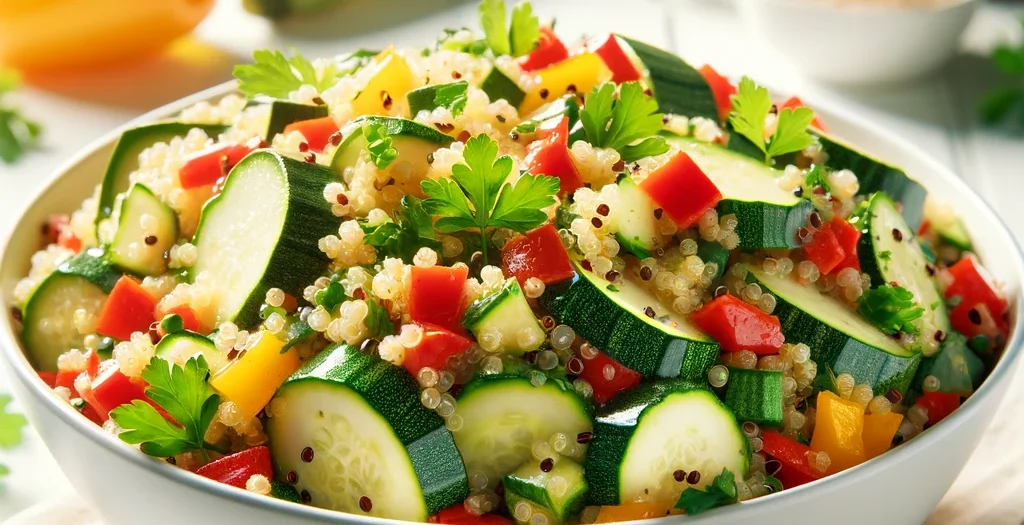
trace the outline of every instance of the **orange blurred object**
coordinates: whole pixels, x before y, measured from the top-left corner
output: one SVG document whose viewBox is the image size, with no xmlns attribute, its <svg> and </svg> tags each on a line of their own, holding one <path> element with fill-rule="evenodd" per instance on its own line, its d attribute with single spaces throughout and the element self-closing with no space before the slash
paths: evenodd
<svg viewBox="0 0 1024 525">
<path fill-rule="evenodd" d="M 3 0 L 0 4 L 0 64 L 27 71 L 37 71 L 89 67 L 137 58 L 158 51 L 176 39 L 192 31 L 213 8 L 213 0 Z"/>
</svg>

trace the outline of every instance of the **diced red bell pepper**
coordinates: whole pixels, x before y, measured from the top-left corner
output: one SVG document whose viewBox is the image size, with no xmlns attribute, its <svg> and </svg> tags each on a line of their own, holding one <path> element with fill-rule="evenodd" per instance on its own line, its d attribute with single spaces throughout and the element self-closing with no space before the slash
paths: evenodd
<svg viewBox="0 0 1024 525">
<path fill-rule="evenodd" d="M 513 521 L 500 515 L 491 513 L 480 515 L 473 514 L 466 510 L 462 502 L 442 510 L 427 519 L 428 523 L 447 525 L 514 525 Z"/>
<path fill-rule="evenodd" d="M 582 355 L 579 356 L 584 365 L 579 377 L 591 385 L 593 392 L 593 399 L 598 404 L 604 404 L 620 392 L 637 386 L 642 378 L 641 374 L 625 366 L 602 352 L 598 352 L 596 356 L 585 360 Z M 606 367 L 611 367 L 612 373 L 606 374 Z M 612 378 L 608 379 L 609 374 Z"/>
<path fill-rule="evenodd" d="M 809 447 L 775 432 L 769 431 L 763 431 L 761 437 L 763 443 L 762 451 L 772 459 L 778 460 L 781 464 L 779 470 L 773 475 L 782 482 L 783 487 L 787 489 L 806 484 L 821 478 L 823 474 L 809 465 L 807 453 L 811 451 Z"/>
<path fill-rule="evenodd" d="M 305 138 L 310 149 L 317 152 L 322 152 L 326 147 L 330 141 L 330 137 L 340 129 L 332 117 L 328 116 L 319 118 L 300 121 L 289 124 L 284 128 L 284 133 L 287 134 L 293 131 L 299 131 Z"/>
<path fill-rule="evenodd" d="M 145 395 L 145 389 L 146 383 L 140 379 L 133 379 L 126 376 L 121 372 L 116 360 L 109 360 L 102 363 L 98 374 L 93 381 L 91 388 L 92 399 L 87 401 L 96 408 L 98 412 L 104 416 L 109 418 L 109 413 L 122 405 L 131 403 L 136 400 L 146 401 L 163 413 L 161 409 Z"/>
<path fill-rule="evenodd" d="M 996 289 L 992 280 L 974 257 L 968 254 L 947 270 L 953 282 L 945 289 L 945 298 L 959 297 L 961 301 L 950 311 L 950 321 L 955 329 L 970 337 L 977 335 L 993 335 L 985 333 L 983 310 L 980 305 L 986 309 L 999 333 L 1006 334 L 1009 328 L 1004 315 L 1008 307 L 1008 301 Z M 975 315 L 971 313 L 972 309 L 978 311 Z"/>
<path fill-rule="evenodd" d="M 722 122 L 726 121 L 732 109 L 732 101 L 731 97 L 737 93 L 737 88 L 725 77 L 721 75 L 712 67 L 706 64 L 699 71 L 711 89 Z"/>
<path fill-rule="evenodd" d="M 57 374 L 52 372 L 44 371 L 37 371 L 37 374 L 42 381 L 51 389 L 57 387 Z"/>
<path fill-rule="evenodd" d="M 528 72 L 545 68 L 568 58 L 569 54 L 568 50 L 564 44 L 549 27 L 542 27 L 540 30 L 541 34 L 536 48 L 528 54 L 518 59 L 521 69 Z"/>
<path fill-rule="evenodd" d="M 919 405 L 926 409 L 928 414 L 928 421 L 929 425 L 934 425 L 954 412 L 960 405 L 961 398 L 959 394 L 955 393 L 931 392 L 925 392 L 922 396 L 918 397 L 915 404 Z"/>
<path fill-rule="evenodd" d="M 179 171 L 179 179 L 181 187 L 187 189 L 197 188 L 215 184 L 227 175 L 233 167 L 257 147 L 252 144 L 230 144 L 226 145 L 216 145 L 196 153 L 189 157 Z"/>
<path fill-rule="evenodd" d="M 80 369 L 68 370 L 59 370 L 56 374 L 55 386 L 67 387 L 72 393 L 73 398 L 76 391 L 75 384 L 76 379 L 84 372 L 92 380 L 97 376 L 100 363 L 100 359 L 97 353 L 89 350 L 86 354 L 86 362 L 84 367 Z"/>
<path fill-rule="evenodd" d="M 780 109 L 794 109 L 800 107 L 808 107 L 797 97 L 791 97 L 780 106 Z M 820 118 L 819 120 L 817 113 L 815 111 L 815 115 L 811 123 L 811 125 L 827 133 L 828 129 Z"/>
<path fill-rule="evenodd" d="M 466 266 L 453 267 L 437 266 L 426 268 L 413 266 L 411 273 L 409 307 L 410 317 L 414 322 L 436 325 L 458 334 L 466 334 L 461 324 L 463 311 L 463 300 L 465 284 L 468 276 L 468 270 Z"/>
<path fill-rule="evenodd" d="M 46 232 L 49 244 L 57 244 L 74 252 L 80 252 L 83 246 L 81 240 L 74 234 L 70 224 L 70 216 L 66 214 L 56 214 L 50 216 L 46 226 Z"/>
<path fill-rule="evenodd" d="M 74 392 L 76 391 L 74 385 L 76 378 L 86 370 L 58 370 L 55 377 L 54 387 L 64 387 Z"/>
<path fill-rule="evenodd" d="M 777 353 L 785 340 L 779 319 L 732 295 L 726 294 L 716 298 L 690 315 L 690 320 L 700 329 L 719 342 L 723 351 L 732 352 L 750 350 L 759 355 L 769 355 Z"/>
<path fill-rule="evenodd" d="M 77 394 L 82 400 L 86 402 L 86 407 L 82 410 L 82 414 L 98 425 L 102 425 L 109 417 L 108 412 L 104 412 L 98 409 L 98 406 L 94 396 L 91 384 L 91 380 L 84 379 L 80 382 L 84 385 L 83 389 L 77 389 Z M 80 376 L 87 376 L 87 372 L 83 372 Z"/>
<path fill-rule="evenodd" d="M 858 245 L 862 232 L 848 222 L 836 216 L 833 220 L 822 226 L 833 231 L 840 246 L 844 252 L 844 258 L 831 272 L 836 273 L 846 268 L 854 268 L 859 271 L 861 269 L 857 251 Z"/>
<path fill-rule="evenodd" d="M 190 331 L 203 334 L 207 334 L 208 330 L 198 318 L 196 312 L 189 306 L 183 304 L 174 307 L 168 310 L 166 314 L 175 314 L 181 317 L 184 329 Z"/>
<path fill-rule="evenodd" d="M 555 124 L 546 123 L 540 131 L 547 136 L 528 144 L 525 163 L 529 172 L 535 175 L 546 175 L 558 177 L 560 181 L 560 190 L 559 195 L 571 194 L 583 186 L 583 181 L 571 157 L 568 147 L 568 117 L 564 117 Z"/>
<path fill-rule="evenodd" d="M 639 81 L 643 76 L 622 48 L 618 39 L 614 34 L 610 34 L 593 40 L 586 46 L 601 58 L 612 73 L 612 82 L 621 83 L 631 81 Z"/>
<path fill-rule="evenodd" d="M 652 173 L 639 185 L 682 230 L 696 223 L 705 212 L 718 204 L 722 199 L 722 194 L 712 181 L 708 178 L 697 164 L 684 152 L 680 151 L 677 155 Z"/>
<path fill-rule="evenodd" d="M 422 368 L 427 367 L 439 370 L 445 367 L 448 359 L 469 349 L 473 343 L 470 339 L 439 326 L 425 323 L 420 323 L 423 333 L 423 337 L 417 346 L 407 349 L 402 366 L 415 377 Z"/>
<path fill-rule="evenodd" d="M 528 279 L 534 277 L 546 284 L 550 284 L 562 281 L 574 275 L 573 265 L 554 225 L 547 224 L 524 235 L 517 236 L 507 242 L 502 250 L 502 268 L 505 274 L 515 276 L 522 287 Z"/>
<path fill-rule="evenodd" d="M 96 329 L 98 333 L 121 340 L 129 340 L 132 333 L 137 332 L 148 332 L 155 321 L 154 314 L 156 300 L 142 287 L 140 282 L 129 276 L 122 276 L 115 285 L 103 306 L 100 313 Z"/>
<path fill-rule="evenodd" d="M 822 275 L 830 274 L 842 263 L 847 260 L 847 255 L 839 238 L 829 224 L 824 225 L 819 231 L 815 232 L 811 241 L 803 246 L 804 256 L 816 265 Z"/>
<path fill-rule="evenodd" d="M 201 467 L 194 472 L 198 475 L 232 486 L 244 489 L 248 480 L 255 475 L 263 475 L 269 480 L 273 480 L 273 470 L 270 451 L 266 446 L 258 446 L 220 458 Z"/>
</svg>

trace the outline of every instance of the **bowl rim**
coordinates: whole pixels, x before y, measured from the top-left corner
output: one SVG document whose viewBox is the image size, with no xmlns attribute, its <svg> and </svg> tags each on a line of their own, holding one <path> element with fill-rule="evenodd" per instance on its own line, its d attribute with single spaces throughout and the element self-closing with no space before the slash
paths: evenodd
<svg viewBox="0 0 1024 525">
<path fill-rule="evenodd" d="M 809 12 L 824 13 L 838 13 L 844 15 L 864 15 L 868 16 L 894 14 L 936 14 L 950 11 L 966 7 L 971 4 L 980 5 L 980 0 L 946 0 L 940 3 L 924 5 L 913 5 L 903 2 L 891 5 L 878 5 L 852 0 L 736 0 L 741 3 L 758 2 L 779 6 L 792 9 L 801 9 Z"/>
<path fill-rule="evenodd" d="M 29 394 L 43 400 L 42 405 L 81 435 L 140 468 L 147 469 L 164 478 L 239 504 L 326 523 L 372 525 L 408 523 L 403 521 L 351 514 L 278 500 L 219 483 L 142 454 L 83 417 L 69 405 L 54 395 L 38 376 L 25 356 L 9 315 L 0 315 L 0 354 L 9 365 L 9 374 L 23 384 Z M 1024 291 L 1019 290 L 1009 304 L 1014 313 L 1010 321 L 1012 333 L 995 368 L 973 395 L 944 422 L 875 459 L 815 482 L 751 500 L 742 504 L 715 509 L 704 516 L 739 517 L 742 513 L 771 511 L 800 496 L 811 497 L 824 490 L 851 484 L 925 448 L 933 446 L 965 421 L 970 413 L 991 397 L 999 384 L 1010 381 L 1014 363 L 1024 349 Z M 1020 287 L 1024 289 L 1024 252 L 1005 222 L 964 180 L 956 176 L 953 171 L 901 137 L 847 109 L 822 101 L 816 107 L 832 117 L 843 121 L 862 132 L 886 140 L 896 149 L 914 157 L 937 176 L 952 184 L 962 198 L 972 201 L 986 221 L 998 227 L 998 232 L 1008 244 L 1005 255 L 1012 259 L 1010 265 L 1023 280 Z M 8 247 L 13 234 L 23 221 L 25 213 L 85 159 L 113 143 L 125 129 L 172 116 L 199 102 L 212 100 L 237 92 L 236 81 L 229 81 L 153 110 L 96 139 L 60 166 L 32 196 L 0 240 L 0 265 L 8 259 Z M 671 520 L 691 519 L 677 515 L 643 521 L 647 523 L 667 523 Z"/>
</svg>

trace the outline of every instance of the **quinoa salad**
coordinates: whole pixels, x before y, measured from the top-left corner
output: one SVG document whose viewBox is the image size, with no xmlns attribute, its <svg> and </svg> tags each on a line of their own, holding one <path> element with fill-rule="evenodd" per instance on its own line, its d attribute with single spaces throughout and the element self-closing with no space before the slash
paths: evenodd
<svg viewBox="0 0 1024 525">
<path fill-rule="evenodd" d="M 624 35 L 606 34 L 571 44 L 538 19 L 530 4 L 486 0 L 479 7 L 481 28 L 446 30 L 425 49 L 363 50 L 311 62 L 296 52 L 257 51 L 253 63 L 236 67 L 238 92 L 122 133 L 96 191 L 69 215 L 53 215 L 43 229 L 44 243 L 9 304 L 27 355 L 53 394 L 142 454 L 255 494 L 358 515 L 457 525 L 603 523 L 708 511 L 807 484 L 866 462 L 938 424 L 972 394 L 995 364 L 1008 335 L 1007 298 L 973 254 L 970 236 L 953 211 L 901 170 L 830 135 L 825 121 L 797 98 L 777 99 L 751 78 L 730 79 Z"/>
</svg>

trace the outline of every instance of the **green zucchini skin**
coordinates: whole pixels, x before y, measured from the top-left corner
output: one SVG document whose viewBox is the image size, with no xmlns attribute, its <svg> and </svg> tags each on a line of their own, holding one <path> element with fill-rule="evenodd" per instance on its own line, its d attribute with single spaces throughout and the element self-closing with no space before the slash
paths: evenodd
<svg viewBox="0 0 1024 525">
<path fill-rule="evenodd" d="M 734 214 L 737 218 L 736 232 L 740 240 L 740 248 L 744 250 L 769 249 L 790 249 L 799 247 L 797 232 L 806 222 L 807 217 L 814 209 L 813 203 L 805 199 L 795 206 L 786 206 L 762 202 L 750 202 L 734 200 L 724 200 L 718 205 L 719 215 Z"/>
<path fill-rule="evenodd" d="M 698 71 L 674 54 L 621 35 L 616 36 L 626 42 L 647 69 L 655 98 L 662 113 L 680 115 L 691 117 L 704 117 L 719 122 L 719 114 L 712 91 L 703 76 Z"/>
<path fill-rule="evenodd" d="M 267 142 L 271 142 L 275 136 L 283 132 L 288 125 L 296 122 L 320 118 L 328 116 L 328 107 L 325 105 L 314 105 L 302 104 L 279 100 L 275 100 L 271 103 L 270 116 L 267 129 L 264 138 Z"/>
<path fill-rule="evenodd" d="M 736 368 L 730 368 L 728 381 L 726 388 L 724 402 L 734 413 L 739 421 L 751 421 L 763 426 L 780 427 L 783 422 L 783 373 L 779 371 L 759 370 L 752 370 Z"/>
<path fill-rule="evenodd" d="M 512 106 L 518 108 L 524 99 L 526 95 L 519 86 L 500 70 L 493 66 L 491 70 L 480 85 L 480 89 L 484 91 L 492 102 L 502 99 L 506 100 Z"/>
</svg>

